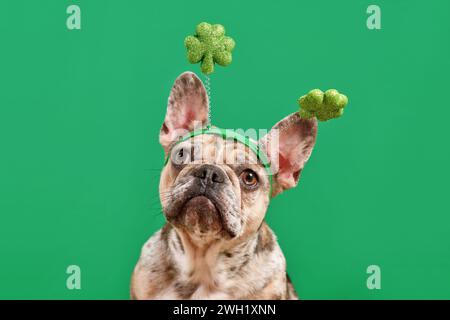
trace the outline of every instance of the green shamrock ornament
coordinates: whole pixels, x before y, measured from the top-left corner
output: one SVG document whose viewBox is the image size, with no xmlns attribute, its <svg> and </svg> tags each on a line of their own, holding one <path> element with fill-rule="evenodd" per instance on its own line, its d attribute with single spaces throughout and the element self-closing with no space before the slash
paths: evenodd
<svg viewBox="0 0 450 320">
<path fill-rule="evenodd" d="M 307 94 L 302 96 L 298 100 L 300 107 L 299 113 L 301 117 L 305 119 L 309 119 L 315 117 L 321 121 L 326 121 L 331 119 L 340 117 L 344 113 L 344 108 L 348 102 L 348 98 L 334 89 L 327 90 L 325 93 L 318 89 L 314 89 Z"/>
<path fill-rule="evenodd" d="M 187 57 L 189 62 L 193 64 L 201 62 L 201 70 L 204 74 L 208 75 L 214 72 L 214 64 L 216 63 L 222 66 L 228 66 L 232 61 L 232 56 L 231 52 L 235 46 L 235 42 L 232 38 L 225 36 L 225 30 L 223 26 L 219 24 L 212 25 L 205 22 L 203 22 L 197 25 L 195 35 L 186 37 L 184 43 L 187 50 Z"/>
</svg>

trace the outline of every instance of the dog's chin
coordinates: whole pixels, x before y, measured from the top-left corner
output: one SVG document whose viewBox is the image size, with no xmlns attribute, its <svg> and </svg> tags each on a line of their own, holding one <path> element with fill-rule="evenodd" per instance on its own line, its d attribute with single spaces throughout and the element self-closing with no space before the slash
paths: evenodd
<svg viewBox="0 0 450 320">
<path fill-rule="evenodd" d="M 183 206 L 179 215 L 178 215 L 176 223 L 185 230 L 192 234 L 203 236 L 221 235 L 224 230 L 223 222 L 219 211 L 212 201 L 204 195 L 200 196 L 197 196 L 188 200 Z"/>
</svg>

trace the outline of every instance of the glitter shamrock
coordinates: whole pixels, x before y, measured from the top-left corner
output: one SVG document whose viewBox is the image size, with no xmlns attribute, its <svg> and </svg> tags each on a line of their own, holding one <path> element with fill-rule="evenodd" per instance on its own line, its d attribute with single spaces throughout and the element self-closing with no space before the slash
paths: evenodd
<svg viewBox="0 0 450 320">
<path fill-rule="evenodd" d="M 344 108 L 348 102 L 348 98 L 334 89 L 327 90 L 325 93 L 318 89 L 314 89 L 307 94 L 299 98 L 298 102 L 300 106 L 300 110 L 299 113 L 301 117 L 305 119 L 309 119 L 315 117 L 321 121 L 326 121 L 331 119 L 340 117 L 344 113 Z"/>
<path fill-rule="evenodd" d="M 212 25 L 205 22 L 203 22 L 197 25 L 195 35 L 186 37 L 184 43 L 187 50 L 187 57 L 189 62 L 194 64 L 200 62 L 201 62 L 201 70 L 204 74 L 208 75 L 214 72 L 214 64 L 216 63 L 222 66 L 228 66 L 232 61 L 232 56 L 231 52 L 235 46 L 235 42 L 232 38 L 225 36 L 225 30 L 223 26 L 219 24 Z"/>
</svg>

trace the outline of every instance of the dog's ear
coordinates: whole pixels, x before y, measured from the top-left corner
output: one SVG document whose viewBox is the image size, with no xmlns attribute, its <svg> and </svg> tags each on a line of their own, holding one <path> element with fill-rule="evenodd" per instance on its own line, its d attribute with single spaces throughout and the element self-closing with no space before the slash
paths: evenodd
<svg viewBox="0 0 450 320">
<path fill-rule="evenodd" d="M 166 154 L 169 150 L 172 143 L 180 137 L 193 130 L 206 126 L 208 119 L 208 112 L 209 106 L 208 97 L 204 86 L 201 80 L 192 72 L 183 72 L 176 80 L 173 86 L 169 97 L 166 115 L 160 133 L 160 142 L 163 147 Z"/>
<path fill-rule="evenodd" d="M 286 117 L 276 124 L 266 136 L 262 137 L 259 143 L 261 147 L 267 154 L 271 163 L 271 167 L 274 175 L 273 180 L 272 197 L 287 189 L 291 188 L 297 185 L 301 171 L 311 154 L 315 143 L 317 132 L 317 121 L 315 118 L 311 119 L 301 119 L 297 112 Z"/>
</svg>

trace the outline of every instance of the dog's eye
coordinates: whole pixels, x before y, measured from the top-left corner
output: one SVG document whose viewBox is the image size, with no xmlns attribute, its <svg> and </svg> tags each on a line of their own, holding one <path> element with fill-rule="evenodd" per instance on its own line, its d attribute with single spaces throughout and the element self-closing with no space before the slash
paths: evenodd
<svg viewBox="0 0 450 320">
<path fill-rule="evenodd" d="M 248 187 L 254 187 L 256 186 L 258 182 L 258 178 L 256 173 L 253 171 L 249 169 L 245 169 L 240 175 L 240 178 L 243 184 Z"/>
<path fill-rule="evenodd" d="M 183 147 L 173 151 L 172 160 L 175 165 L 181 165 L 189 163 L 191 159 L 191 155 L 188 149 Z"/>
</svg>

